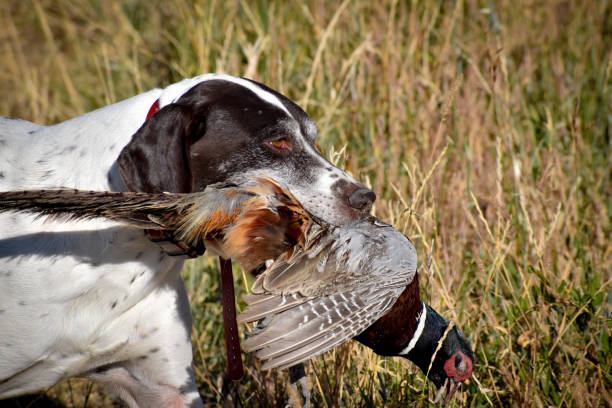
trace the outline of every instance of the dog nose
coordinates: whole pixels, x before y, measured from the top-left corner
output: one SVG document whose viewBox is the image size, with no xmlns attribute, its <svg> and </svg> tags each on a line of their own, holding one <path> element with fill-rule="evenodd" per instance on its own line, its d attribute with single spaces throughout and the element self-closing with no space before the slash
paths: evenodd
<svg viewBox="0 0 612 408">
<path fill-rule="evenodd" d="M 364 212 L 369 212 L 371 208 L 373 203 L 376 199 L 376 196 L 374 192 L 364 187 L 359 188 L 350 194 L 348 198 L 349 205 L 354 209 Z"/>
</svg>

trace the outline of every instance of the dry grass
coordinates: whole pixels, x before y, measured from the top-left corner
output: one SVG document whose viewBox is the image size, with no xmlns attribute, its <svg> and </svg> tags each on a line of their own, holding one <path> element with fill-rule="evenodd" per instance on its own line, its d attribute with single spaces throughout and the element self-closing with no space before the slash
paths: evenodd
<svg viewBox="0 0 612 408">
<path fill-rule="evenodd" d="M 612 290 L 611 199 L 612 67 L 612 6 L 609 1 L 580 2 L 576 0 L 526 1 L 355 1 L 333 2 L 237 1 L 183 2 L 179 0 L 117 3 L 94 0 L 7 1 L 0 4 L 0 113 L 50 124 L 149 89 L 204 72 L 223 72 L 257 79 L 299 101 L 319 125 L 323 149 L 378 193 L 375 213 L 409 235 L 418 247 L 423 295 L 432 306 L 463 329 L 477 351 L 476 374 L 458 396 L 456 406 L 612 406 L 611 310 Z M 308 364 L 318 407 L 431 406 L 432 389 L 415 367 L 398 359 L 381 358 L 356 344 L 348 344 Z M 198 379 L 204 401 L 214 407 L 231 398 L 247 406 L 282 406 L 286 397 L 282 373 L 262 374 L 247 360 L 248 377 L 235 389 L 226 384 L 216 261 L 205 257 L 186 266 L 185 275 L 195 319 L 194 346 Z M 70 381 L 49 392 L 67 406 L 82 407 L 88 385 Z M 110 406 L 112 402 L 93 393 L 86 406 Z"/>
</svg>

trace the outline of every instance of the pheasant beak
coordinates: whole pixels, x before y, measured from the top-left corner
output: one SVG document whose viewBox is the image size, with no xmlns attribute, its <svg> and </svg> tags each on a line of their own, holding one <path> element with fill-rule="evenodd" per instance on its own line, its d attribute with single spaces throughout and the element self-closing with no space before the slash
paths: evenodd
<svg viewBox="0 0 612 408">
<path fill-rule="evenodd" d="M 448 390 L 444 401 L 444 405 L 448 404 L 448 403 L 452 398 L 455 393 L 459 387 L 461 383 L 460 382 L 456 382 L 452 379 L 447 381 L 447 388 Z"/>
<path fill-rule="evenodd" d="M 436 394 L 434 401 L 434 403 L 438 403 L 440 401 L 443 394 L 446 394 L 445 398 L 441 405 L 446 406 L 455 394 L 461 383 L 462 382 L 457 382 L 453 379 L 447 378 L 444 383 L 442 387 L 440 387 Z"/>
</svg>

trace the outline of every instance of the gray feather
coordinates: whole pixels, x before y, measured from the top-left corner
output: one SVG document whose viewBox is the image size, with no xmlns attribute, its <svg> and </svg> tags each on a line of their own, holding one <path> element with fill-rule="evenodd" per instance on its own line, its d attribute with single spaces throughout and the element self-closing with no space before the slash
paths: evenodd
<svg viewBox="0 0 612 408">
<path fill-rule="evenodd" d="M 264 361 L 264 369 L 289 367 L 327 351 L 361 333 L 390 309 L 404 289 L 413 280 L 416 270 L 416 249 L 406 237 L 391 227 L 374 219 L 360 221 L 341 227 L 322 227 L 315 224 L 307 230 L 304 248 L 297 248 L 288 259 L 281 256 L 260 275 L 255 282 L 251 294 L 245 297 L 248 307 L 239 317 L 240 322 L 264 319 L 252 334 L 243 344 L 245 350 L 254 351 L 256 356 Z"/>
</svg>

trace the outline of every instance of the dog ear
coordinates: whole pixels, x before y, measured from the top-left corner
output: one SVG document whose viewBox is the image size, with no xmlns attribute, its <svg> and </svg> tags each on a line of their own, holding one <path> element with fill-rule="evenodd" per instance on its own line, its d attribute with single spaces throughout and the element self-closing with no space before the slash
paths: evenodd
<svg viewBox="0 0 612 408">
<path fill-rule="evenodd" d="M 187 104 L 170 104 L 159 111 L 149 118 L 135 134 L 129 144 L 123 148 L 117 160 L 119 171 L 122 179 L 129 191 L 153 193 L 167 192 L 178 193 L 187 193 L 192 191 L 193 181 L 189 166 L 188 151 L 191 141 L 190 135 L 195 131 L 194 127 L 204 127 L 203 123 L 198 124 L 193 121 L 203 122 Z"/>
</svg>

